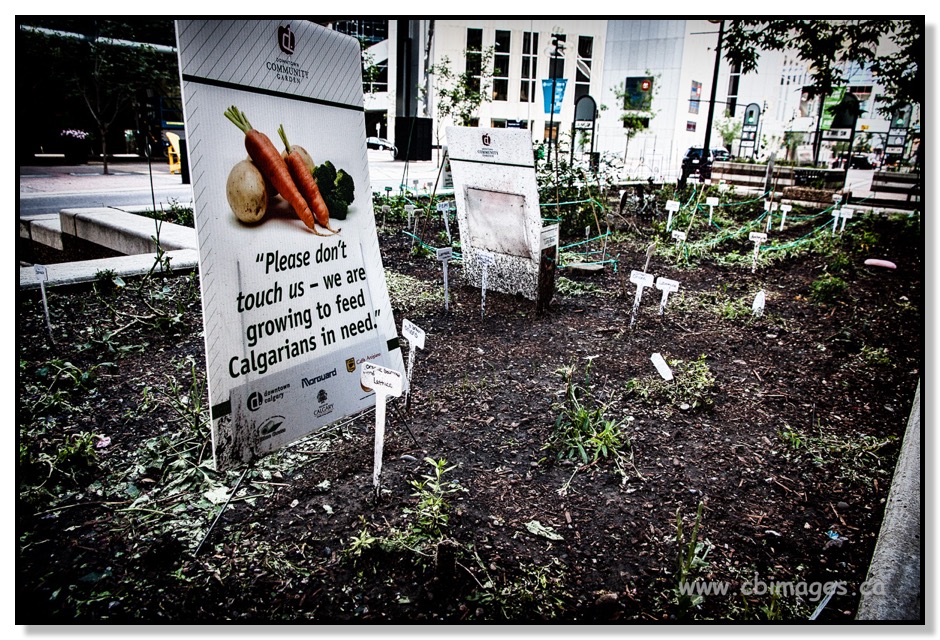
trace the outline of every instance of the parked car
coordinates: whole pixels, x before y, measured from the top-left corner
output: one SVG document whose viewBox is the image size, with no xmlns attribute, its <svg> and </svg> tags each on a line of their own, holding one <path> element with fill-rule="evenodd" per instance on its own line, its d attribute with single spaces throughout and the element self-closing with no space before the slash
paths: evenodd
<svg viewBox="0 0 940 640">
<path fill-rule="evenodd" d="M 397 147 L 386 139 L 377 137 L 368 137 L 366 141 L 367 143 L 367 148 L 371 150 L 389 150 L 393 159 L 397 156 Z"/>
<path fill-rule="evenodd" d="M 723 148 L 712 148 L 712 154 L 715 161 L 731 161 L 733 158 L 730 152 Z"/>
<path fill-rule="evenodd" d="M 704 166 L 710 168 L 715 158 L 712 152 L 706 160 L 704 157 L 703 148 L 699 147 L 690 147 L 687 151 L 682 161 L 682 174 L 689 175 L 700 173 Z"/>
</svg>

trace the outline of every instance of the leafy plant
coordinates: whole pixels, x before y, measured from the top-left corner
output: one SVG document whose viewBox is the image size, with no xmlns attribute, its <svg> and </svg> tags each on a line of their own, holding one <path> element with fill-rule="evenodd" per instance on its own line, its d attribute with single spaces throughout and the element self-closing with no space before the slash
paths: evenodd
<svg viewBox="0 0 940 640">
<path fill-rule="evenodd" d="M 675 540 L 678 551 L 677 558 L 676 585 L 673 589 L 674 600 L 683 614 L 692 608 L 701 604 L 704 596 L 686 588 L 680 588 L 680 585 L 688 585 L 691 578 L 695 577 L 700 571 L 708 566 L 707 557 L 712 545 L 706 540 L 698 541 L 698 534 L 702 519 L 704 506 L 704 502 L 700 501 L 698 505 L 692 530 L 687 541 L 685 537 L 683 520 L 680 505 L 676 511 L 676 533 Z"/>
<path fill-rule="evenodd" d="M 456 465 L 448 466 L 444 458 L 437 460 L 427 457 L 423 460 L 431 466 L 431 472 L 423 475 L 421 480 L 413 480 L 409 482 L 415 491 L 412 496 L 418 499 L 418 504 L 412 508 L 405 509 L 404 513 L 414 516 L 412 531 L 416 538 L 430 540 L 440 538 L 449 521 L 449 516 L 452 506 L 448 501 L 448 497 L 465 490 L 458 482 L 444 479 L 445 474 L 454 469 Z"/>
<path fill-rule="evenodd" d="M 643 398 L 659 399 L 682 409 L 696 409 L 711 405 L 714 399 L 715 389 L 715 379 L 706 361 L 706 355 L 702 354 L 697 360 L 687 361 L 675 359 L 667 361 L 673 373 L 673 379 L 668 381 L 657 375 L 639 379 L 632 379 L 627 386 L 628 393 L 635 393 Z"/>
<path fill-rule="evenodd" d="M 831 304 L 839 300 L 848 289 L 848 284 L 842 279 L 836 276 L 825 274 L 814 280 L 810 285 L 810 295 L 811 299 L 818 303 L 825 304 Z"/>
<path fill-rule="evenodd" d="M 586 465 L 609 459 L 613 461 L 624 483 L 627 479 L 627 465 L 633 467 L 631 442 L 625 432 L 626 420 L 613 420 L 605 416 L 610 404 L 600 404 L 594 398 L 588 385 L 591 362 L 585 368 L 586 384 L 582 386 L 574 381 L 574 365 L 557 370 L 565 382 L 562 401 L 554 404 L 552 408 L 559 412 L 549 439 L 542 448 L 555 450 L 557 459 L 575 459 Z M 566 491 L 570 483 L 570 478 L 561 491 Z"/>
<path fill-rule="evenodd" d="M 516 576 L 494 577 L 478 554 L 474 551 L 476 562 L 484 577 L 482 582 L 478 581 L 479 588 L 470 595 L 469 600 L 482 606 L 482 617 L 489 620 L 515 620 L 530 619 L 534 616 L 544 619 L 552 619 L 564 610 L 564 597 L 567 593 L 564 587 L 565 573 L 560 561 L 556 557 L 544 565 L 532 564 L 520 566 Z"/>
</svg>

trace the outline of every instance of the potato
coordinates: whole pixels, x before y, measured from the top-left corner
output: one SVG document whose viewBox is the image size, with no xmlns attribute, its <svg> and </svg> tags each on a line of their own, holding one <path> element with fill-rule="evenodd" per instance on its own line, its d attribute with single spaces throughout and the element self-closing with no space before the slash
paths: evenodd
<svg viewBox="0 0 940 640">
<path fill-rule="evenodd" d="M 243 160 L 235 165 L 231 170 L 228 177 L 226 188 L 226 195 L 231 208 L 237 218 L 244 223 L 253 224 L 259 222 L 266 213 L 268 201 L 268 191 L 262 174 L 250 160 Z"/>
</svg>

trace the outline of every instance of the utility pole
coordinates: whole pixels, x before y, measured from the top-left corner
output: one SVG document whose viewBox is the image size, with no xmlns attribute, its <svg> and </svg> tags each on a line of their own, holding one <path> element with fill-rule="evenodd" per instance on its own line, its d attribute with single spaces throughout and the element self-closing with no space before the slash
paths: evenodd
<svg viewBox="0 0 940 640">
<path fill-rule="evenodd" d="M 716 98 L 723 37 L 724 24 L 724 20 L 720 20 L 713 75 L 707 119 L 703 152 L 703 161 L 708 168 L 708 174 L 710 177 L 710 152 L 711 136 Z M 699 177 L 701 182 L 705 180 L 705 172 L 700 172 Z"/>
</svg>

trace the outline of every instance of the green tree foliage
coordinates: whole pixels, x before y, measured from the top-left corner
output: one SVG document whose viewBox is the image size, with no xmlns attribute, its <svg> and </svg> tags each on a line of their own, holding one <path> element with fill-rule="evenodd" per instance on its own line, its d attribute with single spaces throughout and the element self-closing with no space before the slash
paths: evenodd
<svg viewBox="0 0 940 640">
<path fill-rule="evenodd" d="M 494 47 L 490 47 L 480 52 L 480 74 L 476 75 L 472 69 L 459 73 L 453 70 L 451 61 L 448 56 L 443 56 L 438 64 L 430 66 L 427 73 L 436 77 L 435 87 L 436 97 L 435 104 L 438 120 L 450 120 L 459 126 L 469 126 L 482 103 L 492 101 L 492 87 Z"/>
</svg>

